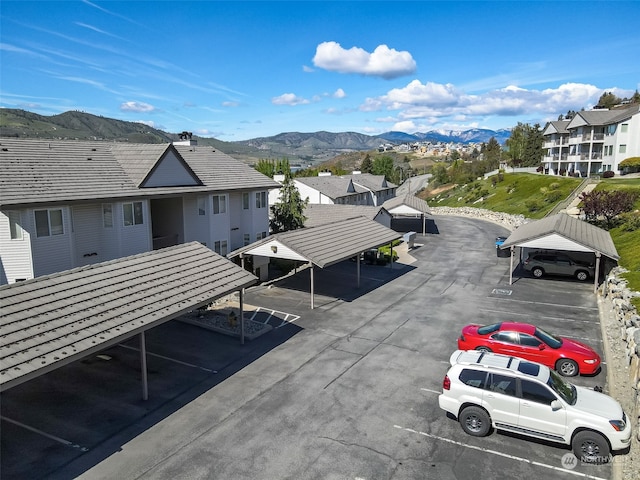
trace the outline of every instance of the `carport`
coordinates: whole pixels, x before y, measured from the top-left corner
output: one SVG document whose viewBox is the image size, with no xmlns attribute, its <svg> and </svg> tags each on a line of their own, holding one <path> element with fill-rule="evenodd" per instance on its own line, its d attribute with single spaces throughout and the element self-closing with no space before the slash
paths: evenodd
<svg viewBox="0 0 640 480">
<path fill-rule="evenodd" d="M 403 197 L 397 197 L 390 199 L 383 203 L 383 207 L 394 217 L 416 217 L 420 216 L 422 223 L 422 235 L 426 235 L 426 216 L 432 214 L 426 201 L 415 196 L 410 193 Z"/>
<path fill-rule="evenodd" d="M 314 266 L 324 268 L 355 256 L 357 273 L 357 286 L 360 287 L 360 254 L 366 250 L 389 244 L 403 236 L 375 221 L 359 216 L 330 223 L 275 234 L 249 245 L 228 254 L 229 259 L 239 256 L 243 264 L 245 256 L 252 255 L 293 260 L 306 263 L 310 269 L 310 283 L 311 309 L 314 309 Z"/>
<path fill-rule="evenodd" d="M 609 232 L 586 222 L 563 213 L 555 215 L 525 224 L 517 228 L 505 241 L 499 248 L 503 249 L 510 248 L 511 254 L 510 285 L 513 283 L 514 257 L 515 247 L 545 250 L 556 250 L 594 253 L 596 259 L 594 281 L 594 293 L 597 289 L 602 255 L 616 261 L 620 259 Z"/>
<path fill-rule="evenodd" d="M 135 336 L 139 335 L 143 399 L 148 399 L 145 339 L 145 331 L 235 291 L 240 291 L 240 314 L 242 319 L 243 307 L 243 289 L 257 282 L 255 276 L 197 242 L 193 242 L 110 261 L 91 265 L 0 287 L 0 301 L 2 308 L 0 319 L 1 334 L 0 357 L 0 392 L 13 387 Z M 241 322 L 241 341 L 244 341 L 244 322 Z"/>
</svg>

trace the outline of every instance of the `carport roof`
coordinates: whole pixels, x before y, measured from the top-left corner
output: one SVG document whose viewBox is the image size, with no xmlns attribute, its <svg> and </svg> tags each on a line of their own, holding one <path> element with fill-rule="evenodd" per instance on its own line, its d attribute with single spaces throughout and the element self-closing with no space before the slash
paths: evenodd
<svg viewBox="0 0 640 480">
<path fill-rule="evenodd" d="M 323 268 L 354 256 L 368 249 L 387 244 L 402 237 L 402 235 L 386 227 L 375 221 L 359 216 L 338 221 L 333 223 L 314 226 L 276 234 L 232 252 L 227 256 L 232 257 L 244 254 L 295 260 L 310 262 L 319 267 Z"/>
<path fill-rule="evenodd" d="M 176 246 L 66 271 L 0 287 L 0 302 L 2 309 L 0 316 L 0 391 L 5 390 L 93 353 L 174 318 L 224 295 L 252 285 L 258 280 L 255 276 L 197 242 Z"/>
<path fill-rule="evenodd" d="M 383 203 L 383 207 L 388 210 L 392 214 L 425 214 L 430 215 L 431 211 L 426 201 L 410 193 L 402 197 L 395 197 L 388 200 Z"/>
<path fill-rule="evenodd" d="M 590 251 L 599 253 L 615 260 L 620 259 L 609 232 L 586 222 L 563 213 L 555 215 L 525 224 L 517 228 L 502 245 L 502 249 L 514 246 L 558 250 Z"/>
</svg>

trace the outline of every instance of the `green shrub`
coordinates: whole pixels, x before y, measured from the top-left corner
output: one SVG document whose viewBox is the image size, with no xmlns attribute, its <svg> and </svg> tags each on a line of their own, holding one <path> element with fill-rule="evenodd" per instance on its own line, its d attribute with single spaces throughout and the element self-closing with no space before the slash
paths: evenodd
<svg viewBox="0 0 640 480">
<path fill-rule="evenodd" d="M 556 182 L 549 184 L 548 188 L 551 190 L 556 190 L 560 188 L 560 183 Z"/>
<path fill-rule="evenodd" d="M 635 211 L 633 212 L 627 212 L 619 215 L 619 222 L 622 230 L 626 232 L 632 232 L 640 229 L 640 212 Z"/>
<path fill-rule="evenodd" d="M 525 202 L 525 206 L 529 212 L 534 212 L 538 211 L 543 208 L 543 205 L 537 200 L 528 200 Z"/>
<path fill-rule="evenodd" d="M 562 193 L 560 191 L 556 190 L 551 190 L 546 193 L 545 197 L 545 202 L 549 203 L 553 203 L 558 201 L 562 197 Z"/>
</svg>

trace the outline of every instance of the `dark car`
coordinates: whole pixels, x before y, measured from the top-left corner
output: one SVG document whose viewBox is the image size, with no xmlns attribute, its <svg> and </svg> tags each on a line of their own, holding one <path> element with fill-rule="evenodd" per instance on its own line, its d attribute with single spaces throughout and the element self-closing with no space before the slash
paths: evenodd
<svg viewBox="0 0 640 480">
<path fill-rule="evenodd" d="M 584 281 L 594 277 L 595 273 L 595 268 L 593 264 L 575 259 L 565 254 L 557 253 L 531 253 L 524 262 L 523 266 L 524 270 L 531 272 L 534 277 L 539 278 L 548 275 L 561 275 L 574 277 L 581 281 Z"/>
</svg>

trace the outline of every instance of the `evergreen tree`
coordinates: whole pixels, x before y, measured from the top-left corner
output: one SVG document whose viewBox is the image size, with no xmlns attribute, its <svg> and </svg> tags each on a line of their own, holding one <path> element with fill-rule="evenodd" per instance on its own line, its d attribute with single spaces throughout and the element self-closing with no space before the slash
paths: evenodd
<svg viewBox="0 0 640 480">
<path fill-rule="evenodd" d="M 610 92 L 604 92 L 601 96 L 597 104 L 600 107 L 609 109 L 621 103 L 621 99 L 612 93 Z"/>
<path fill-rule="evenodd" d="M 298 229 L 303 227 L 306 219 L 304 215 L 304 209 L 308 202 L 308 199 L 302 200 L 299 192 L 290 174 L 285 174 L 285 179 L 280 190 L 279 203 L 274 204 L 271 208 L 272 217 L 269 222 L 270 224 L 271 233 L 276 233 Z"/>
<path fill-rule="evenodd" d="M 373 167 L 373 165 L 369 154 L 367 153 L 361 164 L 360 169 L 361 173 L 372 173 Z"/>
<path fill-rule="evenodd" d="M 501 156 L 502 148 L 499 143 L 495 138 L 496 137 L 491 137 L 489 141 L 485 146 L 483 143 L 483 158 L 486 163 L 486 168 L 490 171 L 498 168 Z"/>
</svg>

